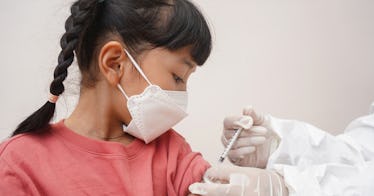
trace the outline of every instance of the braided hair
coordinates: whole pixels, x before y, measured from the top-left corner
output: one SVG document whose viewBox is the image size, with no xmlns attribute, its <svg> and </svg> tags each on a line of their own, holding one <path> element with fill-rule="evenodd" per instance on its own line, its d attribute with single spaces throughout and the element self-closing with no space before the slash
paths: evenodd
<svg viewBox="0 0 374 196">
<path fill-rule="evenodd" d="M 200 11 L 188 0 L 77 0 L 72 5 L 70 10 L 71 14 L 67 19 L 65 23 L 65 32 L 60 41 L 61 51 L 58 57 L 58 63 L 54 71 L 54 78 L 50 85 L 50 94 L 54 96 L 60 96 L 65 90 L 63 83 L 68 74 L 68 68 L 73 62 L 76 54 L 79 68 L 82 74 L 82 85 L 88 85 L 92 86 L 96 81 L 97 69 L 93 58 L 98 52 L 99 46 L 103 45 L 106 37 L 114 34 L 119 35 L 128 48 L 136 54 L 137 46 L 144 44 L 154 47 L 162 47 L 171 50 L 176 50 L 187 46 L 191 46 L 191 56 L 198 65 L 203 65 L 210 53 L 211 49 L 211 36 L 208 25 Z M 12 136 L 23 133 L 41 133 L 46 131 L 53 116 L 56 107 L 54 101 L 47 101 L 44 105 L 19 124 Z"/>
</svg>

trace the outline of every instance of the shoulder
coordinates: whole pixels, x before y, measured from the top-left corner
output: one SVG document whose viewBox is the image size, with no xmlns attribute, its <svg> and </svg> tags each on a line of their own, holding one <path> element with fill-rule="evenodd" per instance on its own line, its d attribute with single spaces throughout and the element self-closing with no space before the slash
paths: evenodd
<svg viewBox="0 0 374 196">
<path fill-rule="evenodd" d="M 46 132 L 38 134 L 25 133 L 14 136 L 4 141 L 0 144 L 0 157 L 3 159 L 9 160 L 16 159 L 31 157 L 37 152 L 41 150 L 39 149 L 48 148 L 44 145 L 43 141 L 44 141 L 51 135 L 49 129 Z"/>
<path fill-rule="evenodd" d="M 170 160 L 168 161 L 174 161 L 172 160 L 178 161 L 183 158 L 190 155 L 195 155 L 195 154 L 199 155 L 201 153 L 194 153 L 191 148 L 189 144 L 185 139 L 185 138 L 175 131 L 176 130 L 171 129 L 170 130 L 166 132 L 155 140 L 152 143 L 153 148 L 156 148 L 159 153 L 163 152 L 167 155 Z"/>
<path fill-rule="evenodd" d="M 35 140 L 37 140 L 35 135 L 29 134 L 20 134 L 9 138 L 0 144 L 0 156 L 4 156 L 6 154 L 10 151 L 19 151 L 17 150 L 28 148 L 32 145 L 36 143 Z"/>
<path fill-rule="evenodd" d="M 186 143 L 186 141 L 184 137 L 174 130 L 172 129 L 170 129 L 170 130 L 166 132 L 166 133 L 161 136 L 161 137 L 165 137 L 169 139 L 170 140 L 180 143 Z"/>
<path fill-rule="evenodd" d="M 350 132 L 358 130 L 364 130 L 372 132 L 374 131 L 374 113 L 372 113 L 372 114 L 360 117 L 354 120 L 349 124 L 345 130 L 345 132 Z"/>
<path fill-rule="evenodd" d="M 157 138 L 156 142 L 160 144 L 166 144 L 170 147 L 177 148 L 185 148 L 187 145 L 189 148 L 189 145 L 183 136 L 176 132 L 175 130 L 171 129 L 165 133 L 158 138 Z"/>
<path fill-rule="evenodd" d="M 374 102 L 373 102 L 370 107 L 370 111 L 368 115 L 362 116 L 354 120 L 349 124 L 345 130 L 345 132 L 347 132 L 358 129 L 361 130 L 368 130 L 372 132 L 374 131 Z"/>
<path fill-rule="evenodd" d="M 165 133 L 157 139 L 156 144 L 157 148 L 159 149 L 163 149 L 162 148 L 167 150 L 170 161 L 171 160 L 175 159 L 176 162 L 184 161 L 188 162 L 188 165 L 191 161 L 195 161 L 200 162 L 203 160 L 201 153 L 197 152 L 194 152 L 185 138 L 178 133 L 172 129 L 169 130 L 169 131 Z"/>
</svg>

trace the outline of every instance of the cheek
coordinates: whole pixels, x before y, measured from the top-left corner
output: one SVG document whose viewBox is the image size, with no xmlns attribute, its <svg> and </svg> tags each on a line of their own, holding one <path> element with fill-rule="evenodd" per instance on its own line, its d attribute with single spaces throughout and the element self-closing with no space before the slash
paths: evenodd
<svg viewBox="0 0 374 196">
<path fill-rule="evenodd" d="M 174 80 L 170 71 L 162 67 L 156 68 L 156 66 L 154 66 L 154 67 L 148 70 L 147 69 L 147 73 L 145 73 L 148 77 L 150 81 L 154 84 L 159 86 L 163 89 L 167 90 L 171 90 L 176 88 Z"/>
<path fill-rule="evenodd" d="M 138 95 L 136 94 L 141 94 L 148 85 L 148 84 L 136 70 L 129 70 L 125 73 L 124 77 L 121 78 L 120 84 L 127 95 L 127 96 Z"/>
</svg>

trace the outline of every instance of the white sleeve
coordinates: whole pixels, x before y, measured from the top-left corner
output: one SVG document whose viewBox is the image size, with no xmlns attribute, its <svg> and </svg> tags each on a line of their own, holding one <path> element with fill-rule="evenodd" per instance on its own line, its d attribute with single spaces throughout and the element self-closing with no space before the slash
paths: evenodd
<svg viewBox="0 0 374 196">
<path fill-rule="evenodd" d="M 368 116 L 362 117 L 352 122 L 347 128 L 344 133 L 338 136 L 334 136 L 318 128 L 303 122 L 292 120 L 285 120 L 276 118 L 269 116 L 268 121 L 268 127 L 274 131 L 279 136 L 280 142 L 276 151 L 270 156 L 267 168 L 275 170 L 283 176 L 290 195 L 365 195 L 374 192 L 374 114 Z"/>
</svg>

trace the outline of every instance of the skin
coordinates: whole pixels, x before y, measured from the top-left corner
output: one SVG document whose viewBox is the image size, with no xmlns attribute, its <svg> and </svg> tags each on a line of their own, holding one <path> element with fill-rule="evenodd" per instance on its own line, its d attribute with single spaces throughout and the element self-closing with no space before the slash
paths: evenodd
<svg viewBox="0 0 374 196">
<path fill-rule="evenodd" d="M 131 116 L 127 107 L 127 101 L 117 88 L 117 84 L 120 84 L 128 96 L 141 94 L 148 85 L 148 84 L 134 67 L 124 50 L 127 47 L 120 41 L 107 41 L 101 48 L 96 63 L 99 68 L 98 81 L 93 87 L 88 88 L 82 87 L 80 97 L 77 105 L 73 112 L 64 122 L 66 126 L 75 132 L 86 137 L 117 142 L 127 145 L 131 143 L 134 139 L 132 136 L 123 132 L 122 123 L 128 125 L 131 120 Z M 140 54 L 136 56 L 132 54 L 135 59 L 145 74 L 152 83 L 159 86 L 165 90 L 185 91 L 189 77 L 196 69 L 196 63 L 191 59 L 189 47 L 185 47 L 175 51 L 171 51 L 163 48 L 156 48 L 144 51 Z"/>
</svg>

